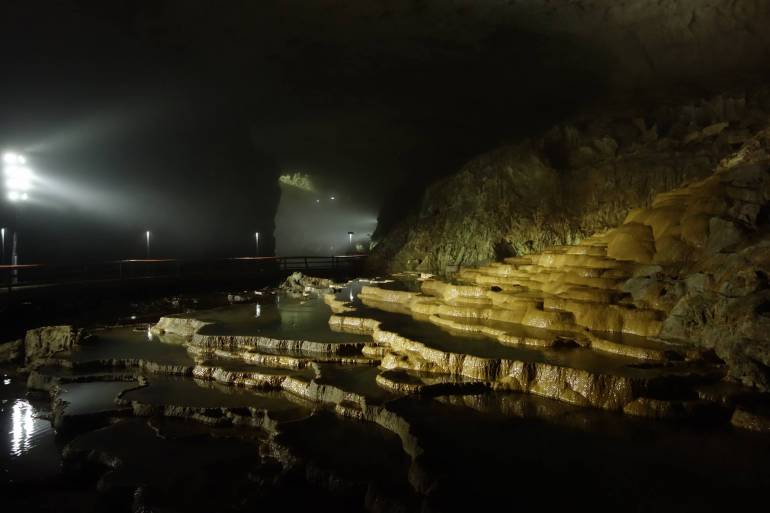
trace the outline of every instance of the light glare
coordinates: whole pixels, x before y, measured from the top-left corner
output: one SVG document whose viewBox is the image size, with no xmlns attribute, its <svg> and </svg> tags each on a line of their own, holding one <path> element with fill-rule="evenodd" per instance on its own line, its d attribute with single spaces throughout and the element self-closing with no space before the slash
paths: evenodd
<svg viewBox="0 0 770 513">
<path fill-rule="evenodd" d="M 28 200 L 29 196 L 27 192 L 31 189 L 34 177 L 32 170 L 25 166 L 27 159 L 22 155 L 11 152 L 6 152 L 3 156 L 3 160 L 4 164 L 3 169 L 6 180 L 7 198 L 12 202 Z"/>
</svg>

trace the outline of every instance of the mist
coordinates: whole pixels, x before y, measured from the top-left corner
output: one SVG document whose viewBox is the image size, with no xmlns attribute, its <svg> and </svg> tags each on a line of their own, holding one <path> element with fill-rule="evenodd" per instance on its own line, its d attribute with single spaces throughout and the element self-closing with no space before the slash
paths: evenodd
<svg viewBox="0 0 770 513">
<path fill-rule="evenodd" d="M 281 196 L 276 215 L 275 235 L 277 256 L 324 256 L 360 253 L 368 251 L 372 235 L 377 225 L 377 216 L 376 211 L 366 209 L 356 201 L 354 193 L 345 191 L 339 187 L 335 189 L 322 189 L 313 185 L 312 177 L 307 176 L 305 183 L 301 186 L 280 180 Z"/>
</svg>

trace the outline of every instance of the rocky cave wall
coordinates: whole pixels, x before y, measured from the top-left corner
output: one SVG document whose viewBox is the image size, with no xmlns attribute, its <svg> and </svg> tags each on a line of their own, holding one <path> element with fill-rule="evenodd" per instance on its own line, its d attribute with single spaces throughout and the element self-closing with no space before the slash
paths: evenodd
<svg viewBox="0 0 770 513">
<path fill-rule="evenodd" d="M 524 132 L 533 138 L 505 146 L 467 162 L 455 175 L 433 181 L 421 195 L 422 183 L 414 175 L 397 196 L 420 198 L 417 203 L 383 205 L 372 265 L 379 270 L 414 269 L 442 273 L 459 265 L 475 264 L 499 257 L 536 251 L 548 245 L 575 242 L 589 233 L 620 223 L 630 208 L 646 205 L 655 194 L 703 175 L 739 141 L 742 132 L 766 112 L 765 93 L 737 93 L 735 87 L 752 89 L 764 81 L 770 68 L 770 33 L 764 28 L 770 20 L 770 3 L 760 0 L 557 0 L 553 1 L 454 2 L 453 7 L 471 20 L 496 20 L 498 29 L 487 35 L 505 46 L 513 38 L 539 56 L 532 64 L 513 58 L 510 65 L 521 64 L 521 83 L 543 85 L 528 100 L 544 107 L 539 127 L 549 124 L 547 95 L 554 77 L 563 77 L 563 88 L 574 88 L 574 115 L 557 117 L 561 124 L 541 135 L 537 120 L 525 116 L 510 119 L 510 135 Z M 424 12 L 447 14 L 447 3 L 421 2 Z M 580 69 L 586 70 L 586 87 L 571 87 L 571 75 Z M 509 98 L 500 98 L 501 106 L 522 101 L 513 89 Z M 437 177 L 448 170 L 426 173 Z M 706 128 L 703 138 L 693 135 Z M 566 102 L 561 96 L 551 102 Z"/>
<path fill-rule="evenodd" d="M 410 214 L 377 243 L 370 264 L 377 270 L 416 270 L 441 274 L 454 271 L 458 266 L 472 265 L 509 256 L 533 253 L 553 245 L 572 244 L 593 233 L 620 224 L 632 208 L 649 205 L 654 195 L 709 174 L 718 161 L 735 149 L 766 122 L 770 108 L 770 90 L 761 88 L 747 93 L 739 92 L 676 105 L 665 105 L 651 111 L 625 112 L 613 115 L 591 116 L 585 120 L 556 126 L 541 136 L 503 147 L 468 162 L 459 172 L 428 187 L 417 212 Z"/>
</svg>

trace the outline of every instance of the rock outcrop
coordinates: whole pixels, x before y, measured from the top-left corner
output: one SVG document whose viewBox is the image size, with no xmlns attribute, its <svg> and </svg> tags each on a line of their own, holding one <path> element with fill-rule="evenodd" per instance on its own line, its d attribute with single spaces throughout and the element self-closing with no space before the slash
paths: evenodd
<svg viewBox="0 0 770 513">
<path fill-rule="evenodd" d="M 281 290 L 293 297 L 301 297 L 313 294 L 317 295 L 331 291 L 335 284 L 332 280 L 328 279 L 304 275 L 300 272 L 293 272 L 280 286 Z"/>
<path fill-rule="evenodd" d="M 668 191 L 686 182 L 708 176 L 720 160 L 735 151 L 752 134 L 765 126 L 770 108 L 770 91 L 761 89 L 748 93 L 726 94 L 683 105 L 661 107 L 642 114 L 628 114 L 598 118 L 555 127 L 541 137 L 504 147 L 469 162 L 456 174 L 434 184 L 427 189 L 418 212 L 409 216 L 389 233 L 381 234 L 370 261 L 372 268 L 391 271 L 416 270 L 445 274 L 459 267 L 538 252 L 552 246 L 577 243 L 591 234 L 619 225 L 633 208 L 649 206 L 656 194 Z M 712 239 L 711 244 L 728 244 L 737 231 L 714 220 L 723 240 Z M 639 233 L 628 233 L 626 237 L 637 237 Z"/>
<path fill-rule="evenodd" d="M 71 350 L 73 345 L 77 344 L 80 338 L 80 332 L 71 326 L 67 325 L 60 326 L 50 326 L 29 330 L 26 333 L 24 341 L 24 350 L 25 364 L 29 365 L 33 364 L 36 360 L 48 358 L 58 352 Z"/>
<path fill-rule="evenodd" d="M 10 363 L 22 359 L 24 348 L 24 342 L 22 339 L 0 344 L 0 363 Z"/>
</svg>

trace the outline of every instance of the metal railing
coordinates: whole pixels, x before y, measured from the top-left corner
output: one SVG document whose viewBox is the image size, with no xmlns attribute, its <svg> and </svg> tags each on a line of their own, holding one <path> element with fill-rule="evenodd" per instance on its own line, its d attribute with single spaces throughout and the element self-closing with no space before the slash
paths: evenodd
<svg viewBox="0 0 770 513">
<path fill-rule="evenodd" d="M 117 282 L 129 280 L 172 279 L 191 279 L 204 277 L 210 279 L 285 273 L 298 271 L 305 272 L 336 272 L 355 273 L 359 271 L 366 255 L 341 255 L 335 256 L 250 257 L 204 260 L 148 259 L 111 261 L 82 264 L 44 264 L 0 265 L 0 278 L 3 291 L 10 292 L 16 289 L 79 283 L 104 282 Z"/>
</svg>

